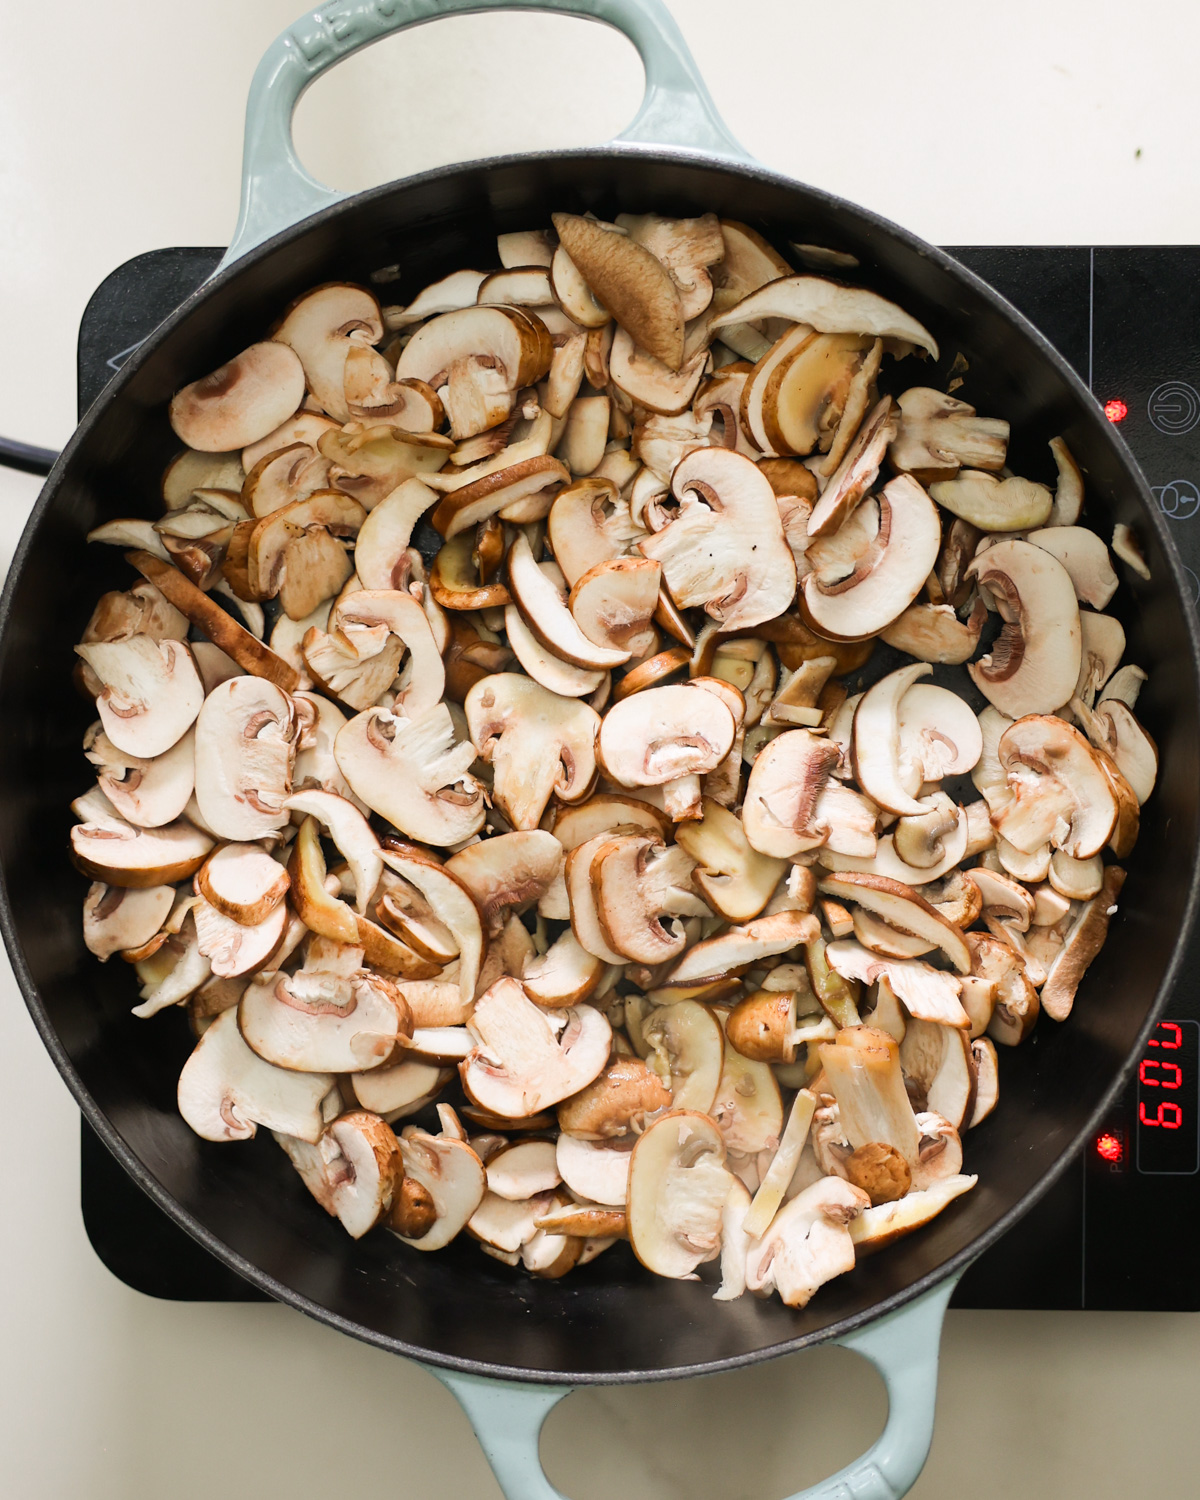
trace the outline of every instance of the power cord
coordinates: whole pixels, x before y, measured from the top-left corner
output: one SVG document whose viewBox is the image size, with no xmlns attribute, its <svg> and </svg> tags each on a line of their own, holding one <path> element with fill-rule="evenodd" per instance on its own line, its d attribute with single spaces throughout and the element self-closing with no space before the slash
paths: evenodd
<svg viewBox="0 0 1200 1500">
<path fill-rule="evenodd" d="M 3 437 L 0 437 L 0 465 L 35 475 L 44 476 L 49 474 L 58 456 L 57 452 Z"/>
</svg>

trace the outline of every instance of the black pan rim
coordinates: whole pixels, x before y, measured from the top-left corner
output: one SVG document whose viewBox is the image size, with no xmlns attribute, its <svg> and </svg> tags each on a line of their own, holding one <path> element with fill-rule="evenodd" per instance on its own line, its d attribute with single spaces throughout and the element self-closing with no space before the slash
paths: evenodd
<svg viewBox="0 0 1200 1500">
<path fill-rule="evenodd" d="M 949 1278 L 958 1276 L 1044 1196 L 1074 1161 L 1124 1087 L 1177 982 L 1183 962 L 1185 940 L 1200 910 L 1200 863 L 1194 861 L 1182 926 L 1139 1037 L 1083 1128 L 1030 1190 L 976 1240 L 897 1294 L 822 1329 L 748 1353 L 680 1366 L 604 1373 L 537 1370 L 447 1356 L 369 1330 L 291 1290 L 237 1253 L 199 1222 L 161 1186 L 92 1099 L 54 1029 L 24 959 L 15 925 L 6 872 L 0 867 L 0 929 L 25 1003 L 43 1042 L 88 1123 L 133 1180 L 180 1227 L 220 1261 L 270 1297 L 363 1342 L 445 1371 L 540 1386 L 573 1386 L 645 1383 L 731 1371 L 838 1339 L 902 1309 Z M 866 208 L 753 163 L 681 148 L 616 144 L 600 148 L 514 153 L 443 166 L 346 197 L 268 238 L 206 281 L 145 339 L 84 415 L 43 486 L 14 553 L 0 600 L 0 636 L 7 628 L 17 584 L 46 513 L 77 450 L 101 421 L 126 382 L 213 290 L 225 285 L 243 270 L 349 208 L 367 206 L 397 188 L 558 158 L 651 160 L 740 176 L 785 190 L 801 191 L 830 208 L 855 216 L 868 228 L 900 241 L 993 305 L 1029 342 L 1072 391 L 1099 441 L 1109 444 L 1137 492 L 1146 519 L 1159 540 L 1186 623 L 1193 676 L 1200 688 L 1200 619 L 1172 537 L 1132 453 L 1081 378 L 1032 323 L 995 290 L 948 253 Z"/>
</svg>

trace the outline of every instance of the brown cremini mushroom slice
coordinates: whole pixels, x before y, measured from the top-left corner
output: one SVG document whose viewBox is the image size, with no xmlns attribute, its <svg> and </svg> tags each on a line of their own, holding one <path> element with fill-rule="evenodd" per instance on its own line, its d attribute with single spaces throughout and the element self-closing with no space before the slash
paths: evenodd
<svg viewBox="0 0 1200 1500">
<path fill-rule="evenodd" d="M 968 619 L 961 622 L 950 605 L 919 604 L 910 606 L 881 631 L 881 639 L 887 644 L 923 661 L 946 664 L 959 664 L 970 660 L 978 646 L 988 611 L 981 600 L 977 600 Z"/>
<path fill-rule="evenodd" d="M 192 732 L 188 731 L 170 748 L 157 756 L 146 758 L 120 751 L 104 732 L 101 723 L 96 723 L 88 730 L 84 740 L 84 753 L 96 769 L 98 786 L 121 817 L 139 827 L 154 828 L 172 822 L 184 812 L 194 788 L 194 744 Z"/>
<path fill-rule="evenodd" d="M 678 917 L 710 915 L 707 905 L 691 888 L 693 862 L 682 845 L 665 846 L 656 834 L 631 833 L 616 836 L 598 849 L 590 864 L 590 878 L 598 918 L 607 946 L 631 961 L 654 965 L 675 957 L 686 944 L 686 933 Z"/>
<path fill-rule="evenodd" d="M 642 1130 L 648 1117 L 670 1107 L 672 1100 L 671 1092 L 660 1077 L 639 1058 L 617 1055 L 609 1060 L 596 1078 L 558 1107 L 558 1123 L 564 1138 L 576 1138 L 582 1141 L 604 1141 Z M 596 1194 L 589 1190 L 585 1195 L 601 1202 L 617 1201 Z M 564 1171 L 563 1175 L 569 1186 L 575 1187 L 570 1172 Z"/>
<path fill-rule="evenodd" d="M 264 1060 L 293 1071 L 347 1073 L 367 1071 L 397 1061 L 405 1042 L 413 1032 L 411 1014 L 396 984 L 385 976 L 360 969 L 347 976 L 333 970 L 311 969 L 307 964 L 294 975 L 269 971 L 258 976 L 245 991 L 237 1010 L 238 1024 L 245 1042 Z"/>
<path fill-rule="evenodd" d="M 1140 539 L 1134 530 L 1124 523 L 1116 523 L 1114 526 L 1111 547 L 1114 554 L 1129 566 L 1138 577 L 1149 582 L 1152 576 L 1149 566 L 1146 561 Z M 1071 524 L 1075 517 L 1063 520 L 1062 524 Z M 1052 514 L 1052 522 L 1056 519 Z"/>
<path fill-rule="evenodd" d="M 549 332 L 537 316 L 512 306 L 474 306 L 444 313 L 429 320 L 409 339 L 396 364 L 396 379 L 421 379 L 437 389 L 451 414 L 452 433 L 458 440 L 496 425 L 507 416 L 517 391 L 536 383 L 549 369 L 553 352 Z M 454 397 L 442 394 L 447 382 L 452 393 L 457 375 L 467 380 L 485 369 L 496 379 L 492 382 L 493 404 L 474 421 L 454 424 Z"/>
<path fill-rule="evenodd" d="M 582 948 L 569 928 L 557 937 L 546 953 L 527 962 L 519 976 L 530 998 L 546 1009 L 557 1009 L 577 1004 L 589 998 L 596 989 L 605 973 L 605 963 Z"/>
<path fill-rule="evenodd" d="M 421 435 L 436 431 L 443 423 L 446 415 L 443 404 L 436 391 L 424 381 L 414 379 L 394 380 L 392 368 L 385 357 L 372 348 L 350 344 L 343 369 L 343 390 L 349 418 L 369 423 L 386 422 L 403 431 Z"/>
<path fill-rule="evenodd" d="M 841 462 L 831 475 L 807 522 L 807 534 L 812 537 L 831 535 L 837 532 L 875 482 L 888 445 L 895 433 L 896 405 L 891 397 L 884 397 L 866 418 Z"/>
<path fill-rule="evenodd" d="M 355 1097 L 362 1106 L 385 1119 L 390 1123 L 416 1112 L 432 1101 L 453 1076 L 453 1071 L 418 1061 L 405 1061 L 386 1068 L 374 1069 L 350 1075 L 350 1081 Z"/>
<path fill-rule="evenodd" d="M 264 455 L 247 474 L 241 493 L 243 504 L 251 516 L 261 519 L 291 503 L 305 499 L 316 491 L 328 488 L 331 463 L 306 443 L 294 443 Z"/>
<path fill-rule="evenodd" d="M 299 358 L 284 345 L 272 341 L 252 345 L 220 368 L 181 389 L 171 400 L 169 415 L 174 432 L 189 448 L 209 453 L 223 453 L 247 446 L 270 433 L 297 410 L 304 396 L 304 374 Z"/>
<path fill-rule="evenodd" d="M 407 551 L 417 522 L 436 501 L 436 494 L 417 477 L 404 481 L 366 515 L 356 535 L 354 563 L 362 588 L 366 590 L 386 590 L 404 587 L 402 580 L 408 573 Z"/>
<path fill-rule="evenodd" d="M 809 913 L 785 909 L 738 926 L 732 926 L 718 936 L 703 940 L 687 951 L 669 973 L 665 982 L 670 985 L 682 985 L 730 975 L 747 968 L 758 959 L 775 956 L 812 941 L 819 936 L 820 927 L 817 919 Z"/>
<path fill-rule="evenodd" d="M 841 900 L 855 903 L 902 932 L 909 933 L 941 949 L 960 974 L 971 971 L 971 955 L 961 931 L 907 885 L 881 877 L 850 872 L 827 876 L 819 882 L 819 890 Z"/>
<path fill-rule="evenodd" d="M 902 743 L 901 713 L 903 701 L 917 680 L 931 673 L 929 664 L 917 663 L 894 671 L 873 685 L 862 697 L 854 713 L 851 758 L 856 778 L 866 794 L 882 808 L 902 816 L 921 817 L 929 807 L 912 795 L 926 778 L 921 764 L 911 754 L 905 755 Z"/>
<path fill-rule="evenodd" d="M 306 790 L 289 796 L 283 804 L 289 812 L 315 817 L 320 822 L 347 862 L 354 886 L 356 911 L 363 916 L 384 872 L 378 840 L 362 812 L 350 801 L 333 793 L 320 790 Z"/>
<path fill-rule="evenodd" d="M 172 886 L 165 884 L 133 889 L 111 886 L 97 880 L 89 887 L 83 906 L 83 932 L 85 947 L 104 963 L 115 953 L 141 948 L 157 935 L 172 908 L 175 892 Z"/>
<path fill-rule="evenodd" d="M 340 1221 L 354 1240 L 360 1238 L 390 1212 L 395 1192 L 404 1174 L 398 1142 L 388 1124 L 366 1110 L 351 1111 L 335 1119 L 315 1145 L 279 1132 L 274 1136 L 319 1204 Z"/>
<path fill-rule="evenodd" d="M 535 682 L 513 673 L 499 673 L 483 679 L 468 691 L 464 705 L 474 748 L 493 768 L 493 797 L 515 829 L 536 829 L 552 795 L 567 803 L 581 800 L 591 785 L 595 768 L 595 749 L 601 719 L 588 705 L 556 695 Z"/>
<path fill-rule="evenodd" d="M 1009 433 L 1008 421 L 978 417 L 974 407 L 928 387 L 912 387 L 898 398 L 900 425 L 887 454 L 894 470 L 911 473 L 922 485 L 952 478 L 961 469 L 999 471 L 1005 463 Z"/>
<path fill-rule="evenodd" d="M 246 1043 L 239 1030 L 237 1009 L 229 1009 L 217 1016 L 196 1045 L 180 1075 L 177 1098 L 181 1116 L 196 1134 L 212 1142 L 251 1139 L 259 1126 L 315 1143 L 326 1128 L 321 1105 L 336 1083 L 332 1074 L 315 1072 L 301 1073 L 277 1067 L 260 1058 Z"/>
<path fill-rule="evenodd" d="M 468 846 L 449 858 L 445 867 L 471 894 L 483 920 L 485 932 L 490 936 L 498 936 L 510 909 L 534 903 L 546 891 L 561 867 L 563 855 L 561 846 L 553 835 L 539 828 L 500 834 Z"/>
<path fill-rule="evenodd" d="M 329 283 L 300 296 L 287 311 L 273 336 L 283 346 L 290 346 L 301 362 L 307 387 L 323 410 L 336 421 L 345 422 L 350 416 L 344 393 L 344 369 L 351 344 L 367 346 L 377 343 L 383 336 L 384 328 L 378 300 L 364 288 L 345 283 Z"/>
<path fill-rule="evenodd" d="M 776 1290 L 787 1306 L 805 1307 L 822 1284 L 855 1268 L 855 1250 L 849 1227 L 871 1204 L 866 1192 L 839 1177 L 825 1177 L 804 1190 L 778 1211 L 766 1231 L 749 1245 L 746 1263 L 746 1288 L 762 1297 Z"/>
<path fill-rule="evenodd" d="M 282 902 L 290 886 L 290 879 L 286 870 L 256 843 L 231 843 L 223 845 L 208 858 L 195 875 L 196 890 L 213 909 L 232 921 L 252 926 L 260 922 Z"/>
<path fill-rule="evenodd" d="M 507 560 L 508 588 L 513 600 L 530 628 L 547 649 L 576 666 L 591 670 L 605 670 L 622 665 L 629 660 L 632 650 L 629 646 L 617 648 L 599 645 L 588 638 L 551 579 L 540 570 L 525 535 L 519 534 L 510 547 Z"/>
<path fill-rule="evenodd" d="M 849 1230 L 856 1254 L 862 1256 L 874 1253 L 928 1223 L 956 1198 L 969 1191 L 976 1185 L 978 1177 L 955 1174 L 927 1188 L 911 1191 L 898 1201 L 870 1207 L 850 1223 Z"/>
<path fill-rule="evenodd" d="M 370 661 L 392 637 L 401 642 L 407 654 L 395 688 L 394 710 L 413 720 L 437 706 L 443 694 L 445 675 L 441 654 L 423 606 L 412 594 L 398 590 L 374 590 L 360 589 L 337 600 L 329 619 L 330 634 L 347 644 L 360 661 Z M 311 645 L 306 636 L 306 657 L 312 656 Z"/>
<path fill-rule="evenodd" d="M 642 1035 L 648 1049 L 647 1064 L 670 1090 L 674 1109 L 695 1109 L 711 1115 L 723 1068 L 725 1047 L 722 1029 L 713 1011 L 697 1000 L 681 1000 L 672 1004 L 655 1006 L 642 1025 Z"/>
<path fill-rule="evenodd" d="M 581 327 L 590 330 L 603 328 L 610 324 L 612 315 L 597 299 L 581 273 L 563 246 L 559 245 L 554 250 L 550 268 L 551 286 L 555 299 L 566 314 Z"/>
<path fill-rule="evenodd" d="M 465 1142 L 409 1126 L 400 1135 L 400 1148 L 404 1166 L 404 1181 L 400 1186 L 386 1225 L 411 1247 L 423 1251 L 435 1251 L 447 1245 L 465 1226 L 482 1203 L 486 1190 L 485 1169 L 477 1153 Z"/>
<path fill-rule="evenodd" d="M 604 716 L 597 741 L 598 756 L 610 777 L 625 787 L 665 786 L 668 812 L 675 819 L 700 815 L 699 776 L 713 770 L 731 751 L 736 730 L 735 718 L 723 700 L 693 683 L 651 688 L 619 700 Z"/>
<path fill-rule="evenodd" d="M 501 578 L 494 577 L 486 583 L 481 582 L 479 569 L 474 560 L 475 538 L 469 531 L 463 531 L 440 548 L 431 569 L 429 583 L 435 598 L 445 608 L 455 610 L 502 608 L 511 603 L 511 595 Z"/>
<path fill-rule="evenodd" d="M 1078 606 L 1071 578 L 1059 561 L 1041 548 L 1020 539 L 1005 539 L 975 558 L 966 571 L 995 598 L 1004 626 L 988 654 L 967 668 L 974 682 L 993 706 L 1014 719 L 1026 714 L 1051 714 L 1069 700 L 1079 676 L 1082 648 Z"/>
<path fill-rule="evenodd" d="M 529 1000 L 518 981 L 505 977 L 497 981 L 477 1002 L 469 1027 L 476 1044 L 459 1069 L 464 1087 L 474 1101 L 501 1117 L 517 1119 L 544 1109 L 579 1091 L 599 1075 L 608 1057 L 611 1040 L 610 1024 L 600 1012 L 589 1005 L 546 1013 Z"/>
<path fill-rule="evenodd" d="M 404 431 L 392 421 L 374 422 L 352 421 L 339 428 L 327 431 L 318 439 L 319 452 L 331 462 L 331 478 L 336 491 L 351 497 L 369 512 L 411 479 L 418 478 L 434 483 L 442 480 L 439 474 L 453 450 L 453 439 L 434 433 L 416 434 Z"/>
<path fill-rule="evenodd" d="M 509 645 L 519 664 L 537 685 L 560 698 L 579 698 L 592 696 L 605 689 L 610 677 L 603 671 L 582 668 L 565 660 L 547 648 L 529 627 L 517 606 L 509 602 L 504 611 L 504 626 Z"/>
<path fill-rule="evenodd" d="M 96 704 L 106 736 L 119 751 L 147 760 L 163 754 L 179 741 L 195 721 L 204 700 L 204 690 L 193 657 L 184 643 L 174 639 L 157 640 L 139 633 L 120 640 L 82 644 L 74 648 L 101 685 Z"/>
<path fill-rule="evenodd" d="M 413 720 L 379 709 L 369 709 L 355 716 L 338 732 L 334 747 L 337 764 L 357 798 L 411 838 L 442 847 L 456 844 L 478 832 L 485 816 L 483 790 L 468 772 L 476 753 L 469 741 L 456 742 L 453 722 L 446 706 L 441 703 Z"/>
<path fill-rule="evenodd" d="M 557 1164 L 565 1185 L 579 1198 L 606 1207 L 623 1209 L 627 1201 L 630 1158 L 638 1137 L 632 1133 L 609 1139 L 595 1140 L 564 1133 L 559 1135 L 556 1145 Z M 671 1103 L 667 1095 L 666 1107 Z"/>
<path fill-rule="evenodd" d="M 1017 1045 L 1029 1035 L 1036 1023 L 1040 1010 L 1038 994 L 1028 978 L 1024 961 L 1012 947 L 993 936 L 973 933 L 967 935 L 973 956 L 973 974 L 987 981 L 994 981 L 996 986 L 994 1006 L 984 1028 L 971 1027 L 972 1036 L 985 1029 L 992 1040 L 1002 1045 Z"/>
<path fill-rule="evenodd" d="M 305 617 L 325 599 L 335 596 L 354 570 L 338 538 L 356 535 L 366 513 L 358 501 L 335 490 L 318 490 L 304 499 L 293 502 L 259 520 L 250 536 L 247 549 L 247 578 L 250 591 L 257 601 L 278 596 L 285 613 L 294 620 Z"/>
<path fill-rule="evenodd" d="M 969 1129 L 981 1123 L 994 1109 L 999 1097 L 998 1057 L 993 1041 L 982 1035 L 970 1042 L 976 1077 L 976 1091 L 972 1114 L 965 1124 Z"/>
<path fill-rule="evenodd" d="M 764 855 L 750 844 L 742 821 L 732 811 L 705 797 L 700 819 L 680 824 L 676 831 L 676 841 L 696 863 L 691 878 L 711 908 L 729 922 L 742 923 L 759 916 L 787 870 L 785 860 Z"/>
<path fill-rule="evenodd" d="M 1092 709 L 1102 689 L 1107 697 L 1106 685 L 1115 672 L 1124 655 L 1126 644 L 1125 630 L 1114 617 L 1089 611 L 1080 611 L 1082 661 L 1074 695 Z"/>
<path fill-rule="evenodd" d="M 632 520 L 628 501 L 621 498 L 612 479 L 594 475 L 576 480 L 559 491 L 552 504 L 547 521 L 547 540 L 569 586 L 573 587 L 587 573 L 599 564 L 627 554 L 633 543 L 647 535 L 645 528 Z"/>
<path fill-rule="evenodd" d="M 657 639 L 651 622 L 658 603 L 661 571 L 658 563 L 648 559 L 628 557 L 608 560 L 592 567 L 572 587 L 568 602 L 571 613 L 585 636 L 596 645 L 616 651 L 629 651 L 634 659 L 640 659 Z"/>
<path fill-rule="evenodd" d="M 104 795 L 94 788 L 87 798 L 76 799 L 71 808 L 82 821 L 71 829 L 71 856 L 78 869 L 92 878 L 125 889 L 141 889 L 173 883 L 191 876 L 212 850 L 214 839 L 184 819 L 153 829 L 142 829 L 120 817 Z"/>
<path fill-rule="evenodd" d="M 1046 980 L 1040 991 L 1041 1006 L 1052 1019 L 1062 1021 L 1070 1015 L 1078 986 L 1088 967 L 1100 951 L 1106 939 L 1111 918 L 1117 909 L 1117 902 L 1127 874 L 1120 866 L 1110 865 L 1105 870 L 1100 891 L 1079 910 L 1067 929 L 1061 950 L 1049 968 Z"/>
<path fill-rule="evenodd" d="M 976 1074 L 971 1042 L 965 1031 L 912 1018 L 908 1023 L 904 1039 L 900 1044 L 900 1060 L 910 1095 L 941 1116 L 957 1129 L 965 1129 L 973 1114 L 976 1095 Z"/>
<path fill-rule="evenodd" d="M 579 215 L 558 213 L 551 216 L 562 247 L 596 300 L 643 349 L 675 371 L 683 364 L 685 316 L 679 290 L 664 264 L 632 237 Z"/>
<path fill-rule="evenodd" d="M 747 843 L 761 854 L 784 860 L 827 842 L 830 827 L 821 819 L 821 798 L 838 759 L 837 746 L 805 729 L 789 730 L 763 747 L 751 766 L 742 812 L 742 824 Z"/>
<path fill-rule="evenodd" d="M 1029 715 L 1006 728 L 998 743 L 998 758 L 1013 798 L 994 819 L 997 831 L 1020 852 L 1032 853 L 1047 841 L 1074 859 L 1086 859 L 1098 853 L 1113 836 L 1118 813 L 1118 792 L 1113 778 L 1120 780 L 1129 800 L 1133 800 L 1123 777 L 1074 727 L 1051 715 Z"/>
<path fill-rule="evenodd" d="M 1157 745 L 1130 709 L 1121 699 L 1104 697 L 1093 712 L 1077 699 L 1072 699 L 1071 706 L 1095 746 L 1106 754 L 1128 784 L 1139 805 L 1144 804 L 1153 791 L 1157 779 L 1158 763 Z"/>
<path fill-rule="evenodd" d="M 677 1109 L 659 1119 L 639 1138 L 630 1167 L 627 1212 L 630 1239 L 636 1256 L 646 1267 L 660 1275 L 678 1278 L 690 1276 L 698 1265 L 717 1256 L 720 1250 L 722 1209 L 734 1179 L 725 1165 L 725 1147 L 717 1125 L 704 1114 Z"/>
<path fill-rule="evenodd" d="M 779 509 L 769 481 L 750 460 L 728 449 L 704 448 L 685 456 L 672 476 L 672 492 L 680 503 L 678 515 L 659 531 L 638 544 L 643 555 L 659 562 L 672 599 L 681 609 L 699 605 L 727 630 L 750 627 L 781 614 L 795 598 L 795 562 L 785 539 Z"/>
<path fill-rule="evenodd" d="M 843 576 L 823 581 L 816 570 L 801 579 L 801 613 L 807 625 L 834 640 L 859 640 L 883 630 L 914 602 L 935 564 L 940 543 L 941 527 L 939 512 L 928 495 L 910 476 L 901 475 L 891 480 L 877 496 L 861 503 L 845 526 L 861 526 L 877 511 L 879 524 L 873 537 Z"/>
</svg>

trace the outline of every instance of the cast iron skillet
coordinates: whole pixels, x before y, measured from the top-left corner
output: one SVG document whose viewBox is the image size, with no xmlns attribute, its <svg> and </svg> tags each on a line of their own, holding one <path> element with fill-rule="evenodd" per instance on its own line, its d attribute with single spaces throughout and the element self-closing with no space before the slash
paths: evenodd
<svg viewBox="0 0 1200 1500">
<path fill-rule="evenodd" d="M 481 4 L 358 0 L 297 23 L 259 68 L 248 121 L 247 188 L 237 249 L 242 252 L 150 337 L 92 407 L 50 476 L 21 541 L 0 604 L 0 924 L 34 1022 L 90 1123 L 142 1188 L 209 1250 L 269 1294 L 370 1343 L 450 1369 L 532 1382 L 636 1381 L 728 1368 L 855 1330 L 945 1281 L 1003 1233 L 1051 1184 L 1122 1085 L 1132 1059 L 1166 1002 L 1196 900 L 1197 786 L 1197 622 L 1167 530 L 1127 449 L 1068 365 L 1011 306 L 948 256 L 857 207 L 749 164 L 722 128 L 667 13 L 631 0 L 587 0 L 542 6 L 603 18 L 632 36 L 648 65 L 648 100 L 629 136 L 671 142 L 496 159 L 432 172 L 338 202 L 300 173 L 290 154 L 290 112 L 302 87 L 337 57 L 399 26 Z M 175 1112 L 175 1080 L 193 1042 L 181 1012 L 142 1022 L 129 1016 L 134 978 L 118 961 L 100 967 L 81 944 L 80 907 L 86 884 L 67 864 L 68 803 L 89 781 L 79 742 L 92 714 L 69 688 L 74 647 L 98 593 L 134 581 L 118 549 L 85 546 L 87 529 L 117 515 L 158 513 L 159 475 L 177 447 L 164 414 L 171 393 L 259 337 L 291 297 L 330 278 L 366 281 L 377 267 L 400 263 L 400 288 L 412 289 L 459 266 L 494 264 L 496 232 L 545 223 L 553 210 L 716 212 L 751 223 L 773 239 L 829 245 L 859 257 L 859 280 L 901 303 L 936 333 L 944 360 L 920 377 L 945 388 L 949 363 L 960 351 L 970 364 L 965 398 L 1012 423 L 1015 471 L 1050 478 L 1046 441 L 1061 432 L 1087 475 L 1087 523 L 1107 538 L 1119 519 L 1142 537 L 1153 578 L 1145 584 L 1125 570 L 1115 607 L 1129 634 L 1128 656 L 1151 673 L 1137 708 L 1160 747 L 1160 772 L 1103 958 L 1088 974 L 1069 1025 L 1042 1021 L 1028 1045 L 1003 1052 L 1001 1106 L 968 1140 L 968 1167 L 981 1183 L 930 1226 L 825 1288 L 804 1312 L 749 1298 L 716 1305 L 708 1288 L 650 1277 L 622 1246 L 561 1282 L 537 1282 L 489 1262 L 470 1241 L 424 1257 L 379 1232 L 356 1244 L 318 1209 L 266 1131 L 253 1143 L 227 1147 L 197 1140 Z M 267 231 L 323 201 L 327 205 L 280 234 Z"/>
</svg>

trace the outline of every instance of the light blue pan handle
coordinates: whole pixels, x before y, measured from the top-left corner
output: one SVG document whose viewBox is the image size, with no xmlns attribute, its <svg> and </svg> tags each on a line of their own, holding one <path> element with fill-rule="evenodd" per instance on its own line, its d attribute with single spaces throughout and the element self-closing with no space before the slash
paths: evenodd
<svg viewBox="0 0 1200 1500">
<path fill-rule="evenodd" d="M 332 0 L 298 20 L 275 40 L 261 61 L 252 80 L 247 109 L 239 224 L 219 270 L 276 233 L 346 196 L 316 181 L 297 159 L 292 134 L 292 117 L 300 96 L 321 74 L 347 56 L 392 33 L 448 16 L 499 10 L 544 10 L 603 22 L 623 32 L 638 50 L 645 68 L 646 90 L 638 115 L 618 142 L 682 147 L 742 160 L 749 159 L 721 120 L 678 27 L 662 0 Z"/>
<path fill-rule="evenodd" d="M 945 1309 L 959 1278 L 952 1277 L 901 1310 L 833 1342 L 866 1357 L 883 1376 L 890 1406 L 886 1426 L 878 1441 L 854 1463 L 791 1500 L 899 1500 L 910 1491 L 927 1459 L 934 1427 L 940 1338 Z M 539 1458 L 539 1435 L 549 1412 L 571 1391 L 570 1387 L 523 1385 L 460 1374 L 427 1366 L 454 1394 L 467 1415 L 507 1500 L 567 1500 L 544 1475 Z"/>
</svg>

